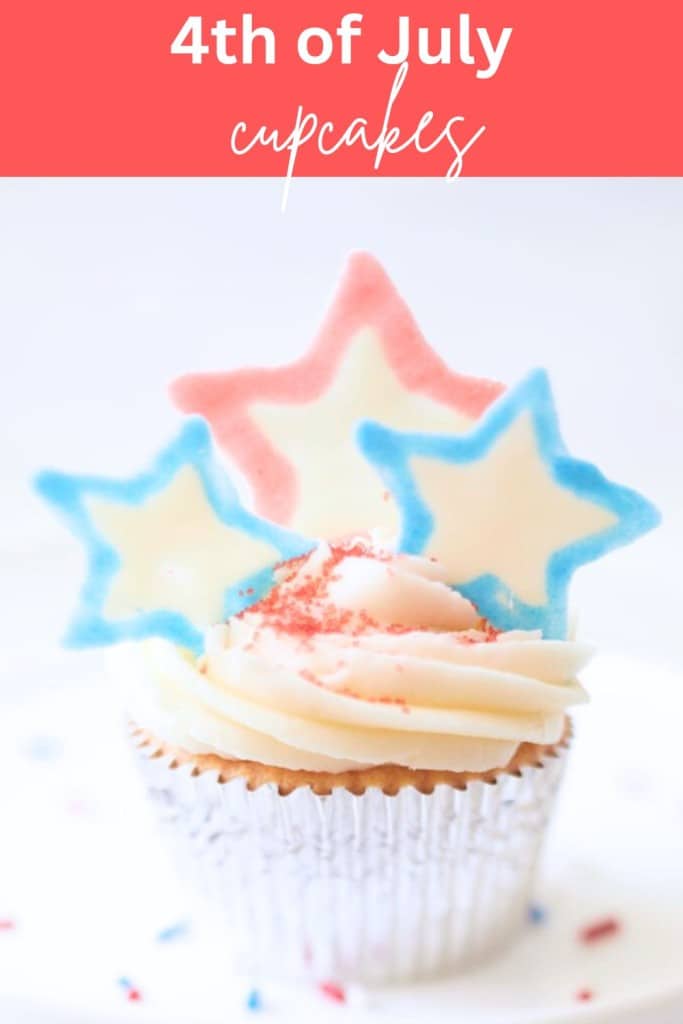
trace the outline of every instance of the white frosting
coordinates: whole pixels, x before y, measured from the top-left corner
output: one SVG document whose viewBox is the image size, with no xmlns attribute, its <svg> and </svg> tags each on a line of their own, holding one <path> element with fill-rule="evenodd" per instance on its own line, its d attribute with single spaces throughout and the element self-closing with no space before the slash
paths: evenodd
<svg viewBox="0 0 683 1024">
<path fill-rule="evenodd" d="M 191 752 L 206 752 L 294 769 L 339 771 L 390 762 L 415 768 L 479 771 L 505 765 L 521 742 L 554 743 L 562 735 L 565 708 L 586 699 L 575 677 L 592 652 L 574 641 L 545 641 L 538 634 L 520 631 L 498 634 L 480 621 L 472 605 L 444 584 L 442 567 L 427 559 L 321 546 L 305 560 L 285 566 L 270 598 L 227 623 L 209 629 L 205 656 L 198 661 L 167 642 L 156 639 L 114 650 L 118 675 L 131 681 L 131 711 L 136 721 L 156 735 Z"/>
</svg>

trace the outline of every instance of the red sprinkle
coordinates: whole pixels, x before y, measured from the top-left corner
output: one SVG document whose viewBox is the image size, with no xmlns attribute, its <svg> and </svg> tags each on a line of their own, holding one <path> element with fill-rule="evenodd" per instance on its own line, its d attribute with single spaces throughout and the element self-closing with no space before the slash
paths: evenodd
<svg viewBox="0 0 683 1024">
<path fill-rule="evenodd" d="M 16 922 L 10 919 L 0 919 L 0 931 L 13 931 L 16 927 Z"/>
<path fill-rule="evenodd" d="M 338 1003 L 346 1003 L 346 994 L 344 989 L 339 985 L 330 981 L 321 982 L 318 987 L 320 992 L 329 999 Z"/>
<path fill-rule="evenodd" d="M 470 630 L 458 632 L 453 635 L 457 643 L 464 644 L 474 644 L 496 642 L 502 631 L 493 626 L 490 622 L 484 618 L 480 618 L 474 628 Z"/>
<path fill-rule="evenodd" d="M 136 988 L 129 978 L 125 977 L 118 978 L 118 985 L 124 990 L 127 1000 L 133 1002 L 142 1002 L 142 995 L 140 990 Z"/>
<path fill-rule="evenodd" d="M 377 561 L 385 561 L 389 556 L 373 552 L 365 543 L 330 546 L 331 553 L 323 565 L 319 576 L 314 578 L 307 574 L 301 579 L 295 579 L 307 555 L 280 564 L 277 568 L 287 574 L 267 595 L 247 609 L 251 613 L 260 613 L 270 627 L 292 636 L 297 636 L 304 640 L 320 634 L 348 632 L 356 636 L 379 629 L 378 624 L 366 611 L 355 612 L 334 606 L 329 599 L 329 584 L 334 581 L 337 567 L 345 558 L 354 557 L 372 558 Z M 396 631 L 409 632 L 409 629 L 397 626 Z"/>
<path fill-rule="evenodd" d="M 355 691 L 348 687 L 341 687 L 331 691 L 336 694 L 373 704 L 380 704 L 398 706 L 405 712 L 409 712 L 410 709 L 406 702 L 405 698 L 399 696 L 385 695 L 376 696 L 368 695 L 363 695 Z M 324 690 L 329 690 L 309 669 L 301 669 L 298 674 L 303 680 Z"/>
<path fill-rule="evenodd" d="M 330 585 L 340 578 L 338 568 L 346 558 L 362 558 L 388 564 L 391 558 L 390 554 L 373 550 L 365 541 L 349 542 L 331 545 L 329 554 L 315 575 L 301 570 L 309 555 L 304 555 L 279 564 L 276 568 L 277 583 L 268 593 L 241 614 L 260 615 L 266 627 L 299 640 L 303 647 L 307 647 L 315 636 L 342 633 L 351 639 L 375 633 L 398 635 L 414 632 L 421 625 L 381 624 L 370 615 L 367 609 L 353 610 L 336 606 L 330 596 Z M 494 642 L 500 633 L 485 619 L 481 619 L 473 630 L 456 632 L 453 639 L 460 644 Z M 423 628 L 429 628 L 429 623 L 424 623 Z M 387 564 L 387 570 L 391 572 L 391 565 Z M 245 593 L 253 593 L 250 587 Z"/>
<path fill-rule="evenodd" d="M 622 928 L 621 922 L 616 917 L 606 917 L 597 920 L 585 926 L 579 931 L 578 936 L 579 941 L 585 944 L 589 944 L 618 934 Z"/>
<path fill-rule="evenodd" d="M 594 992 L 588 988 L 584 988 L 577 991 L 575 997 L 577 1001 L 584 1002 L 588 1002 L 594 998 Z"/>
</svg>

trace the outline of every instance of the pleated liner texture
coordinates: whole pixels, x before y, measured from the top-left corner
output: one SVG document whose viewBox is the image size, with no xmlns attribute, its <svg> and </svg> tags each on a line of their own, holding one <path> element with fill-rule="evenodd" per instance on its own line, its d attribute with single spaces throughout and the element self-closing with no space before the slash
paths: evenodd
<svg viewBox="0 0 683 1024">
<path fill-rule="evenodd" d="M 218 770 L 199 770 L 190 759 L 184 762 L 135 731 L 131 737 L 146 786 L 182 873 L 207 896 L 229 926 L 236 969 L 255 977 L 322 978 L 365 984 L 386 984 L 456 972 L 489 956 L 512 939 L 526 919 L 540 848 L 566 761 L 568 740 L 546 749 L 538 761 L 484 780 L 468 781 L 463 789 L 440 782 L 429 794 L 405 785 L 392 796 L 373 786 L 358 794 L 339 786 L 323 796 L 302 785 L 283 795 L 273 781 L 251 788 L 247 777 L 220 778 Z"/>
</svg>

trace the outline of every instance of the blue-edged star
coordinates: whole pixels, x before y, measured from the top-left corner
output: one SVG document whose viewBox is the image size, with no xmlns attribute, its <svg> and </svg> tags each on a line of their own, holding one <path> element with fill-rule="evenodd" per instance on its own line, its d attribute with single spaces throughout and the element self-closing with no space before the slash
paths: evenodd
<svg viewBox="0 0 683 1024">
<path fill-rule="evenodd" d="M 378 469 L 401 511 L 401 551 L 433 555 L 446 567 L 450 579 L 498 628 L 542 629 L 545 636 L 558 638 L 566 635 L 568 583 L 575 569 L 654 527 L 660 519 L 657 510 L 636 492 L 608 481 L 596 467 L 569 456 L 561 437 L 546 372 L 538 370 L 497 400 L 473 430 L 461 435 L 400 433 L 368 420 L 359 427 L 358 441 L 365 457 Z"/>
<path fill-rule="evenodd" d="M 241 505 L 229 480 L 214 459 L 208 425 L 201 419 L 192 417 L 146 473 L 121 481 L 89 476 L 75 476 L 49 471 L 41 473 L 36 480 L 37 489 L 61 514 L 85 547 L 88 555 L 88 575 L 81 594 L 80 607 L 66 639 L 71 646 L 108 644 L 157 634 L 194 650 L 201 650 L 202 630 L 256 601 L 271 584 L 273 565 L 311 550 L 313 542 L 250 513 Z"/>
</svg>

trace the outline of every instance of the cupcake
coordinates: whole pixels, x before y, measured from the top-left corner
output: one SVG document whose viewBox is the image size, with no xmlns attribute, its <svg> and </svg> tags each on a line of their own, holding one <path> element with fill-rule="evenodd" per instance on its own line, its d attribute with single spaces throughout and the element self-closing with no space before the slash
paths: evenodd
<svg viewBox="0 0 683 1024">
<path fill-rule="evenodd" d="M 569 630 L 568 587 L 574 570 L 656 525 L 658 513 L 646 500 L 568 453 L 560 435 L 547 375 L 535 370 L 512 389 L 453 373 L 426 344 L 410 313 L 375 259 L 355 253 L 310 353 L 291 366 L 184 377 L 172 384 L 172 397 L 189 419 L 148 470 L 124 482 L 44 471 L 36 484 L 86 546 L 89 572 L 66 640 L 75 646 L 108 645 L 111 675 L 125 691 L 133 744 L 146 785 L 179 865 L 225 914 L 236 966 L 252 973 L 383 983 L 458 970 L 506 945 L 524 922 L 540 849 L 572 737 L 568 709 L 587 699 L 577 677 L 591 653 Z"/>
</svg>

